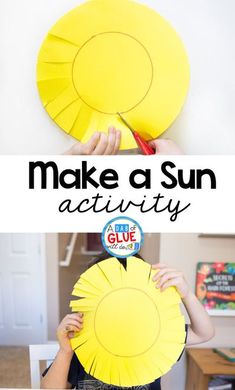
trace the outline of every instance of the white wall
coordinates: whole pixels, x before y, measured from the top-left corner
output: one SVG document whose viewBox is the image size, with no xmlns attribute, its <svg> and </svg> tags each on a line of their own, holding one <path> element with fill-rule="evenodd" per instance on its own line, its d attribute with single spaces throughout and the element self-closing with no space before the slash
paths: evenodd
<svg viewBox="0 0 235 390">
<path fill-rule="evenodd" d="M 47 335 L 48 341 L 52 341 L 56 340 L 56 333 L 59 322 L 59 255 L 58 238 L 58 234 L 54 234 L 50 233 L 45 235 L 46 241 L 46 261 L 47 259 L 46 268 L 46 274 L 47 296 Z"/>
<path fill-rule="evenodd" d="M 196 263 L 200 261 L 208 261 L 212 262 L 217 261 L 235 261 L 235 238 L 202 238 L 197 235 L 199 234 L 161 234 L 160 241 L 160 261 L 183 271 L 193 291 L 195 291 Z M 203 344 L 202 347 L 232 347 L 235 343 L 235 337 L 234 333 L 235 325 L 235 317 L 211 317 L 215 328 L 215 337 L 207 343 Z M 185 359 L 182 359 L 164 379 L 163 381 L 164 385 L 163 390 L 168 390 L 173 389 L 180 390 L 184 390 L 185 368 Z"/>
<path fill-rule="evenodd" d="M 151 5 L 171 22 L 182 36 L 189 54 L 191 65 L 191 87 L 189 96 L 183 112 L 175 123 L 165 136 L 171 137 L 177 141 L 188 154 L 235 154 L 235 110 L 233 109 L 235 96 L 235 84 L 233 75 L 235 67 L 234 40 L 235 28 L 234 20 L 235 6 L 234 0 L 142 0 L 143 3 Z M 35 69 L 38 50 L 46 33 L 58 18 L 80 3 L 80 0 L 0 0 L 0 44 L 1 48 L 0 97 L 0 154 L 56 154 L 66 150 L 73 140 L 59 129 L 46 114 L 39 99 L 35 83 Z"/>
<path fill-rule="evenodd" d="M 156 264 L 159 260 L 160 243 L 160 239 L 161 235 L 156 233 L 145 233 L 144 236 L 144 244 L 142 248 L 141 249 L 140 254 L 145 260 L 151 264 Z"/>
</svg>

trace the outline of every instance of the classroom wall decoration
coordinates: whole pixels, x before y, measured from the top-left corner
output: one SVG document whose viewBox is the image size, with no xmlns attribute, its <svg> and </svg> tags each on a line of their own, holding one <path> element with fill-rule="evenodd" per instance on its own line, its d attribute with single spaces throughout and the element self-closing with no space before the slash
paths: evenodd
<svg viewBox="0 0 235 390">
<path fill-rule="evenodd" d="M 197 296 L 208 312 L 209 314 L 214 315 L 235 316 L 235 263 L 223 262 L 201 262 L 197 265 L 196 288 L 196 294 Z"/>
<path fill-rule="evenodd" d="M 127 387 L 144 385 L 150 383 L 170 370 L 173 365 L 179 358 L 184 348 L 186 335 L 184 318 L 181 313 L 179 304 L 182 300 L 175 288 L 171 287 L 162 292 L 156 288 L 152 278 L 155 273 L 149 264 L 136 257 L 129 257 L 126 261 L 126 268 L 115 257 L 105 260 L 93 266 L 83 273 L 74 287 L 73 295 L 79 297 L 79 299 L 71 301 L 70 305 L 73 312 L 82 312 L 84 316 L 84 322 L 82 330 L 71 340 L 71 345 L 86 372 L 102 382 L 113 385 Z"/>
<path fill-rule="evenodd" d="M 66 133 L 85 143 L 95 131 L 107 132 L 110 125 L 114 126 L 122 131 L 121 149 L 127 149 L 136 148 L 136 143 L 130 131 L 120 119 L 118 112 L 136 129 L 146 141 L 157 137 L 170 126 L 179 113 L 185 100 L 189 84 L 189 65 L 186 53 L 181 40 L 169 23 L 153 10 L 139 3 L 129 0 L 90 0 L 79 6 L 61 18 L 51 29 L 45 39 L 39 52 L 37 68 L 37 84 L 43 105 L 50 116 Z"/>
</svg>

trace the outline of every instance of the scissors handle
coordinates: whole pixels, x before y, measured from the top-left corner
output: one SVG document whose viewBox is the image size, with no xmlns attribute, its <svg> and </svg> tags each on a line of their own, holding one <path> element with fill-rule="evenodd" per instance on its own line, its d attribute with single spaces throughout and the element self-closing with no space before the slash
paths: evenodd
<svg viewBox="0 0 235 390">
<path fill-rule="evenodd" d="M 155 153 L 154 149 L 141 137 L 137 131 L 134 131 L 132 132 L 136 142 L 143 153 L 145 155 L 154 155 Z"/>
</svg>

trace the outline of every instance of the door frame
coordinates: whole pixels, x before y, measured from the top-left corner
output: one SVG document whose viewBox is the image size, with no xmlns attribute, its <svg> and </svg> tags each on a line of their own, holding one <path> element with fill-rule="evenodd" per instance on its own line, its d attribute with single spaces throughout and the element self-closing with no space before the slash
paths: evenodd
<svg viewBox="0 0 235 390">
<path fill-rule="evenodd" d="M 40 263 L 41 267 L 42 289 L 42 317 L 43 315 L 42 322 L 42 342 L 44 343 L 48 343 L 48 326 L 47 305 L 47 270 L 46 263 L 47 259 L 46 252 L 46 233 L 39 233 L 39 255 L 41 259 Z"/>
</svg>

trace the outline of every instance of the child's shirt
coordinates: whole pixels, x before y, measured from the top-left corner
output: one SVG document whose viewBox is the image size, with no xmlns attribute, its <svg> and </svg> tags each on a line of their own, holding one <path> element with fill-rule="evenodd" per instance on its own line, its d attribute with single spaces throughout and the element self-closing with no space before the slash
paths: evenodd
<svg viewBox="0 0 235 390">
<path fill-rule="evenodd" d="M 160 378 L 154 381 L 153 383 L 141 386 L 127 387 L 119 387 L 111 385 L 106 384 L 92 377 L 85 372 L 83 367 L 79 361 L 76 354 L 74 352 L 71 362 L 68 377 L 68 381 L 74 389 L 85 390 L 161 390 Z M 186 335 L 185 344 L 187 340 L 188 325 L 185 326 L 186 331 Z M 44 377 L 50 368 L 50 367 L 44 371 L 43 375 Z M 179 361 L 183 353 L 179 357 L 178 361 Z"/>
<path fill-rule="evenodd" d="M 75 353 L 72 359 L 68 376 L 68 381 L 72 386 L 74 388 L 81 390 L 124 390 L 122 389 L 129 390 L 161 390 L 160 383 L 160 379 L 158 379 L 151 384 L 141 386 L 127 387 L 119 387 L 103 383 L 87 374 L 85 372 Z"/>
<path fill-rule="evenodd" d="M 160 379 L 158 379 L 151 384 L 141 386 L 127 387 L 119 387 L 111 385 L 106 384 L 92 377 L 85 372 L 75 353 L 74 354 L 70 366 L 68 377 L 68 381 L 71 385 L 73 389 L 86 390 L 144 390 L 161 390 Z M 42 373 L 43 378 L 47 373 L 51 366 Z"/>
</svg>

